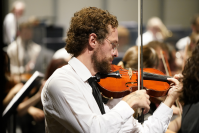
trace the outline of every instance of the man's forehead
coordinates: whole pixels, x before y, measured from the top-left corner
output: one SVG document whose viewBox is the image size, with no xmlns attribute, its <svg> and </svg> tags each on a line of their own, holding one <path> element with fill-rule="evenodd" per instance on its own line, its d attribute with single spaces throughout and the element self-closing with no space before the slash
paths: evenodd
<svg viewBox="0 0 200 133">
<path fill-rule="evenodd" d="M 118 32 L 116 27 L 114 28 L 110 25 L 108 25 L 108 33 L 109 31 L 107 38 L 108 36 L 113 38 L 114 40 L 114 38 L 117 39 L 118 42 Z"/>
<path fill-rule="evenodd" d="M 114 28 L 110 25 L 108 25 L 109 33 L 115 32 L 117 29 L 116 27 Z"/>
</svg>

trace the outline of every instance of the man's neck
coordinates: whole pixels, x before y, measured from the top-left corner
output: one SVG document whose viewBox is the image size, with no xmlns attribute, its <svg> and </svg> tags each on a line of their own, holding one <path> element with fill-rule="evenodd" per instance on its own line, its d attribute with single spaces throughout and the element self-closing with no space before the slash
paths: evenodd
<svg viewBox="0 0 200 133">
<path fill-rule="evenodd" d="M 84 53 L 80 55 L 76 58 L 83 63 L 88 69 L 91 73 L 92 77 L 93 76 L 97 73 L 94 69 L 94 66 L 91 59 L 91 55 L 89 54 Z"/>
</svg>

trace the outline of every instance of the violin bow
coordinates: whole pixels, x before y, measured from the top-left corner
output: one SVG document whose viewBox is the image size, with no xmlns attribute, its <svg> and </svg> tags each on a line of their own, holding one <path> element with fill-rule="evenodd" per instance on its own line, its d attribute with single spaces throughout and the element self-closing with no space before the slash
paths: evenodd
<svg viewBox="0 0 200 133">
<path fill-rule="evenodd" d="M 143 40 L 142 36 L 143 30 L 143 24 L 142 26 L 143 22 L 142 10 L 143 8 L 143 0 L 138 0 L 138 40 L 140 35 L 141 42 L 140 40 L 140 43 L 138 43 L 138 90 L 140 90 L 140 88 L 144 88 L 143 87 L 143 75 L 142 77 L 143 73 Z M 144 121 L 144 117 L 143 110 L 142 108 L 142 112 L 140 108 L 138 110 L 138 121 L 141 123 L 145 122 Z M 141 64 L 141 69 L 140 68 L 140 62 Z M 141 76 L 141 80 L 140 82 L 140 77 Z M 141 52 L 141 56 L 140 58 L 140 54 Z M 141 83 L 141 87 L 140 87 L 140 83 Z M 140 73 L 140 69 L 141 71 L 141 74 Z"/>
<path fill-rule="evenodd" d="M 184 52 L 183 63 L 182 67 L 182 71 L 183 71 L 187 57 L 187 53 L 189 45 L 189 42 L 187 42 Z"/>
<path fill-rule="evenodd" d="M 161 50 L 160 52 L 161 56 L 164 66 L 166 73 L 167 76 L 172 76 L 171 71 L 169 65 L 169 63 L 166 57 L 166 53 L 165 52 Z M 180 110 L 179 101 L 177 98 L 175 102 L 176 104 L 176 105 Z M 179 116 L 181 116 L 181 112 L 179 109 Z"/>
<path fill-rule="evenodd" d="M 160 53 L 163 64 L 166 72 L 167 77 L 168 76 L 172 76 L 170 67 L 169 66 L 169 65 L 166 55 L 165 56 L 166 52 L 165 54 L 163 50 L 160 50 Z"/>
</svg>

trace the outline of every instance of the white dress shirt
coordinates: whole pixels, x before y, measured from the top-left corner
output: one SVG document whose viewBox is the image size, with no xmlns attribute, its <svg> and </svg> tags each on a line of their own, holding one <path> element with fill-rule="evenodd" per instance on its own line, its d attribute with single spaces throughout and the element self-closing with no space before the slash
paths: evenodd
<svg viewBox="0 0 200 133">
<path fill-rule="evenodd" d="M 25 67 L 24 60 L 25 56 L 26 58 L 29 57 L 31 63 L 32 62 L 33 64 L 32 69 L 34 68 L 34 64 L 40 51 L 41 50 L 41 46 L 40 45 L 35 43 L 31 41 L 30 41 L 26 44 L 22 41 L 20 37 L 17 38 L 17 39 L 8 46 L 7 51 L 8 55 L 10 59 L 10 65 L 11 73 L 14 74 L 24 73 L 25 71 Z M 27 47 L 27 49 L 24 48 Z"/>
<path fill-rule="evenodd" d="M 7 45 L 14 41 L 16 36 L 17 30 L 17 21 L 13 13 L 8 13 L 5 18 L 3 23 L 4 39 L 4 43 L 8 44 Z"/>
<path fill-rule="evenodd" d="M 185 36 L 187 37 L 184 37 L 178 40 L 178 42 L 176 44 L 176 48 L 179 50 L 185 50 L 183 49 L 187 46 L 185 45 L 189 45 L 191 41 L 189 36 Z"/>
<path fill-rule="evenodd" d="M 156 35 L 155 37 L 151 31 L 145 31 L 147 32 L 143 33 L 142 38 L 143 36 L 143 45 L 147 45 L 149 42 L 154 41 L 158 41 L 162 42 L 163 40 L 163 38 L 160 32 L 156 33 Z M 138 36 L 140 37 L 136 39 L 136 45 L 141 44 L 141 36 Z"/>
<path fill-rule="evenodd" d="M 68 64 L 56 70 L 52 75 L 46 82 L 42 91 L 41 96 L 44 111 L 45 115 L 46 128 L 46 132 L 51 133 L 114 133 L 131 132 L 138 133 L 142 132 L 151 133 L 165 133 L 173 113 L 172 109 L 162 103 L 150 118 L 141 125 L 137 120 L 133 118 L 134 111 L 125 101 L 121 101 L 115 106 L 111 109 L 106 105 L 104 105 L 105 110 L 106 114 L 102 115 L 98 106 L 92 94 L 92 89 L 87 81 L 92 75 L 85 65 L 80 62 L 77 58 L 73 57 Z"/>
</svg>

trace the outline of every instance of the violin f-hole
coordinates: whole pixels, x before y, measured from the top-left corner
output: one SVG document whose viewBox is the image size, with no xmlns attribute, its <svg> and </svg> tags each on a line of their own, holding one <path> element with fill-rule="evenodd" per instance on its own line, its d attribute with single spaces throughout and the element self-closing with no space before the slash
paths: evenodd
<svg viewBox="0 0 200 133">
<path fill-rule="evenodd" d="M 127 87 L 129 87 L 128 84 L 135 84 L 137 82 L 128 82 L 124 85 Z"/>
</svg>

